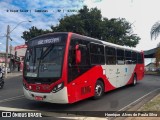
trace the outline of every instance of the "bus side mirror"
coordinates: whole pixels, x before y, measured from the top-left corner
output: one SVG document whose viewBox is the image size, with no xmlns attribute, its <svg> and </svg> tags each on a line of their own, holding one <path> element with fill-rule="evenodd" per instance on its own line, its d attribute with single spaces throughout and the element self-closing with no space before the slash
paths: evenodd
<svg viewBox="0 0 160 120">
<path fill-rule="evenodd" d="M 77 64 L 81 63 L 81 52 L 79 48 L 79 45 L 76 45 L 75 49 L 76 51 L 76 64 Z"/>
</svg>

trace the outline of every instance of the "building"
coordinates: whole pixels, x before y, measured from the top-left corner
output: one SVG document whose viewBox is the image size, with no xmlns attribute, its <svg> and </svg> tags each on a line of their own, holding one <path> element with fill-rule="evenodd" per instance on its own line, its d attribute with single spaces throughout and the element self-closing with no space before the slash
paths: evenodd
<svg viewBox="0 0 160 120">
<path fill-rule="evenodd" d="M 152 71 L 152 72 L 156 71 L 160 68 L 160 64 L 157 68 L 156 65 L 156 63 L 150 63 L 145 66 L 145 71 Z"/>
<path fill-rule="evenodd" d="M 18 45 L 20 46 L 16 46 L 14 47 L 10 46 L 9 50 L 7 63 L 8 63 L 7 67 L 10 68 L 10 71 L 22 71 L 23 67 L 23 62 L 25 54 L 27 47 L 26 45 Z M 5 66 L 5 57 L 6 53 L 4 52 L 0 52 L 0 66 L 3 67 Z"/>
</svg>

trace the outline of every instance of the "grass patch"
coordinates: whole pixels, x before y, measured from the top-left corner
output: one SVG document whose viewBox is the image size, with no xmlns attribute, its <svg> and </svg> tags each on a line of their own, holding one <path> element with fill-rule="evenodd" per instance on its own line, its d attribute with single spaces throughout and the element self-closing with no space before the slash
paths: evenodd
<svg viewBox="0 0 160 120">
<path fill-rule="evenodd" d="M 149 71 L 151 72 L 147 71 L 149 72 L 145 72 L 145 74 L 150 74 L 153 75 L 151 74 L 156 75 L 160 75 L 160 72 L 153 72 Z"/>
<path fill-rule="evenodd" d="M 142 111 L 160 111 L 160 94 L 158 95 L 150 101 L 142 106 L 139 110 Z"/>
</svg>

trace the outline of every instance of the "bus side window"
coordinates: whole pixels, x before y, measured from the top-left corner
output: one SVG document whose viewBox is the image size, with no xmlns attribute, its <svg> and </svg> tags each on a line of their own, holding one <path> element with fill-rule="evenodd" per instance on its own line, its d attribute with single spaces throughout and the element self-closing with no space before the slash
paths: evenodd
<svg viewBox="0 0 160 120">
<path fill-rule="evenodd" d="M 140 64 L 144 63 L 143 62 L 143 57 L 141 53 L 137 53 L 137 62 Z"/>
<path fill-rule="evenodd" d="M 136 64 L 137 62 L 137 53 L 136 52 L 132 52 L 132 64 Z"/>
<path fill-rule="evenodd" d="M 89 59 L 88 55 L 89 57 L 88 46 L 88 42 L 84 41 L 85 40 L 76 39 L 72 39 L 70 44 L 69 53 L 69 66 L 76 65 L 75 54 L 75 46 L 78 45 L 79 45 L 79 48 L 81 52 L 81 63 L 78 65 L 89 65 Z"/>
<path fill-rule="evenodd" d="M 101 65 L 105 64 L 104 51 L 104 46 L 102 45 L 91 43 L 90 46 L 90 55 L 91 59 L 90 57 L 91 61 L 91 64 L 101 64 Z"/>
<path fill-rule="evenodd" d="M 124 64 L 125 60 L 124 62 L 124 50 L 122 49 L 117 49 L 117 64 Z"/>
<path fill-rule="evenodd" d="M 128 64 L 132 64 L 132 56 L 131 51 L 127 50 L 125 50 L 125 63 Z"/>
<path fill-rule="evenodd" d="M 68 59 L 69 67 L 73 66 L 71 65 L 76 65 L 75 56 L 75 49 L 76 41 L 72 40 L 71 41 L 69 48 L 69 54 Z M 78 43 L 77 42 L 77 44 L 78 44 Z"/>
<path fill-rule="evenodd" d="M 115 48 L 110 47 L 106 46 L 105 48 L 106 60 L 106 64 L 108 65 L 112 64 L 110 65 L 116 64 L 116 52 Z"/>
</svg>

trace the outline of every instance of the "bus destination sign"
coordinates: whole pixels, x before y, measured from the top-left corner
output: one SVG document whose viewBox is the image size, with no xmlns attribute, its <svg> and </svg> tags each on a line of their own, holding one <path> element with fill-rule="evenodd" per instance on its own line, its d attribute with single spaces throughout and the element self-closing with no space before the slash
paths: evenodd
<svg viewBox="0 0 160 120">
<path fill-rule="evenodd" d="M 50 38 L 46 38 L 42 39 L 43 38 L 39 39 L 33 40 L 29 42 L 29 46 L 34 46 L 48 44 L 61 43 L 62 43 L 61 38 L 62 37 L 54 37 Z"/>
</svg>

